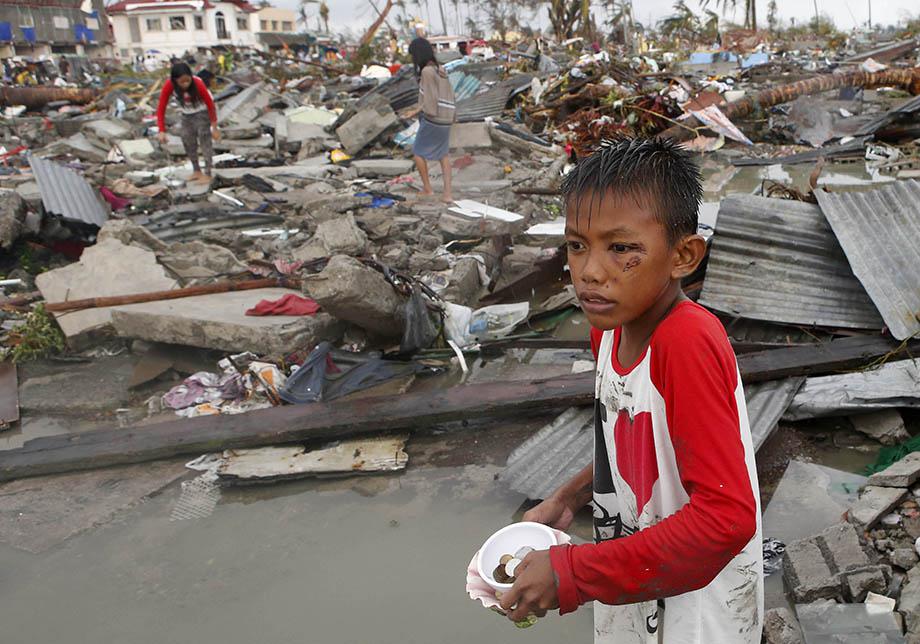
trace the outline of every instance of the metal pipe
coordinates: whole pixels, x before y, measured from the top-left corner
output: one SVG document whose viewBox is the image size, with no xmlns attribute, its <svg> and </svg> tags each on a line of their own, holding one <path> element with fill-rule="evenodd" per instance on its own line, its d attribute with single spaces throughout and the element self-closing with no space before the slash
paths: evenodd
<svg viewBox="0 0 920 644">
<path fill-rule="evenodd" d="M 24 105 L 29 109 L 39 109 L 45 107 L 49 102 L 64 101 L 77 104 L 87 104 L 92 102 L 99 94 L 98 90 L 86 88 L 27 87 L 1 87 L 0 92 L 0 107 L 20 105 Z"/>
</svg>

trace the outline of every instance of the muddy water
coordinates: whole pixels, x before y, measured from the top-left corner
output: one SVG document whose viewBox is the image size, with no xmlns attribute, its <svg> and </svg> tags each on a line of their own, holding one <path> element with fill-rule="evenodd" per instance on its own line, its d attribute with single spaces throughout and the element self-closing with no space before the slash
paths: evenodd
<svg viewBox="0 0 920 644">
<path fill-rule="evenodd" d="M 592 641 L 591 609 L 563 618 L 553 615 L 524 631 L 470 600 L 464 593 L 465 569 L 477 546 L 494 530 L 520 517 L 522 498 L 494 480 L 498 465 L 464 464 L 491 461 L 496 449 L 503 454 L 524 437 L 515 435 L 504 446 L 491 444 L 496 432 L 466 432 L 451 439 L 421 439 L 411 451 L 418 465 L 401 474 L 328 481 L 308 481 L 226 490 L 213 514 L 207 518 L 173 522 L 168 518 L 179 493 L 177 484 L 115 523 L 86 533 L 43 555 L 28 555 L 0 545 L 0 619 L 3 644 L 47 642 L 159 644 L 172 643 L 216 644 L 265 642 L 408 643 L 529 642 Z"/>
</svg>

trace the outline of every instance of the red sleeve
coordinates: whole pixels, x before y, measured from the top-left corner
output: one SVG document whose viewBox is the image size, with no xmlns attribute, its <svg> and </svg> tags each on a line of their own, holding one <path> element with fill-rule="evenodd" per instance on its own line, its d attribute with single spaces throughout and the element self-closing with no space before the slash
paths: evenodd
<svg viewBox="0 0 920 644">
<path fill-rule="evenodd" d="M 158 130 L 161 132 L 166 132 L 165 119 L 165 115 L 166 109 L 169 99 L 173 92 L 173 85 L 171 79 L 167 79 L 162 88 L 156 113 Z"/>
<path fill-rule="evenodd" d="M 590 337 L 591 349 L 595 359 L 597 362 L 601 342 L 603 335 L 604 331 L 591 326 L 590 333 Z"/>
<path fill-rule="evenodd" d="M 630 536 L 597 544 L 558 547 L 551 550 L 551 560 L 559 580 L 560 613 L 566 613 L 593 599 L 612 606 L 664 598 L 697 590 L 709 584 L 756 534 L 757 507 L 747 465 L 735 395 L 737 383 L 737 364 L 724 330 L 715 318 L 695 305 L 686 305 L 687 314 L 673 315 L 660 326 L 652 340 L 651 376 L 653 384 L 665 401 L 667 419 L 680 479 L 690 501 L 683 508 L 655 525 Z"/>
<path fill-rule="evenodd" d="M 202 98 L 207 108 L 211 124 L 216 126 L 217 120 L 217 114 L 216 107 L 211 94 L 204 82 L 199 77 L 195 76 L 193 78 L 199 94 Z"/>
</svg>

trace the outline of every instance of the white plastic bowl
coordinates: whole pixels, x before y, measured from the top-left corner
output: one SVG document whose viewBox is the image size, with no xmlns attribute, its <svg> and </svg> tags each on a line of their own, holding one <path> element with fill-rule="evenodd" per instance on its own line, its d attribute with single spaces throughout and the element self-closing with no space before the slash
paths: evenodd
<svg viewBox="0 0 920 644">
<path fill-rule="evenodd" d="M 533 522 L 519 522 L 507 526 L 501 529 L 488 538 L 478 553 L 477 562 L 477 569 L 480 576 L 485 582 L 495 590 L 504 592 L 512 588 L 512 584 L 497 582 L 493 577 L 493 572 L 498 565 L 502 556 L 506 554 L 515 554 L 521 547 L 528 546 L 536 550 L 545 550 L 557 544 L 556 536 L 552 529 L 545 525 Z"/>
</svg>

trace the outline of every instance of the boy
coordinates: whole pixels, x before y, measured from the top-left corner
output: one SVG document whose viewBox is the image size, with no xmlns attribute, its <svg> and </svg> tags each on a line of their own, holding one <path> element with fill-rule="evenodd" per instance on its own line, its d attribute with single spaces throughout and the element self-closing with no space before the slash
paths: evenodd
<svg viewBox="0 0 920 644">
<path fill-rule="evenodd" d="M 699 172 L 686 153 L 667 140 L 615 140 L 581 161 L 564 180 L 568 258 L 573 284 L 591 327 L 592 348 L 597 359 L 594 462 L 523 517 L 566 530 L 577 511 L 591 500 L 594 507 L 595 544 L 561 546 L 528 555 L 518 569 L 515 585 L 500 602 L 513 622 L 558 607 L 563 615 L 594 599 L 596 644 L 760 644 L 763 607 L 762 551 L 758 483 L 744 398 L 734 354 L 719 319 L 685 297 L 679 283 L 696 269 L 705 255 L 705 242 L 696 233 L 701 190 Z"/>
</svg>

